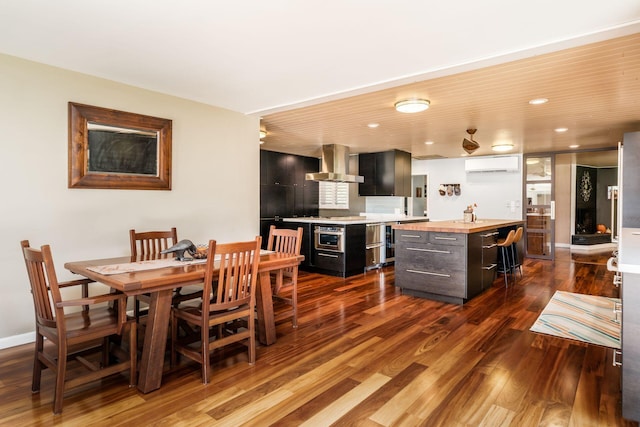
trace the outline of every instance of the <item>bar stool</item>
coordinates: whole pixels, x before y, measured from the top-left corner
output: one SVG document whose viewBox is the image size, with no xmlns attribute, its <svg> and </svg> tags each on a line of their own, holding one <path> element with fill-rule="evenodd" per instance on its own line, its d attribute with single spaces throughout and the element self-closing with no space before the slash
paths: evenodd
<svg viewBox="0 0 640 427">
<path fill-rule="evenodd" d="M 512 263 L 509 256 L 510 248 L 513 243 L 515 236 L 515 230 L 510 230 L 506 238 L 498 241 L 497 245 L 500 249 L 502 260 L 502 264 L 501 269 L 497 272 L 503 273 L 505 280 L 505 286 L 508 286 L 508 281 L 507 274 L 513 270 Z"/>
<path fill-rule="evenodd" d="M 520 277 L 523 278 L 522 270 L 522 266 L 519 260 L 517 248 L 517 243 L 522 239 L 523 233 L 523 227 L 518 227 L 515 233 L 514 240 L 511 246 L 512 260 L 512 268 L 514 271 L 514 275 L 517 268 L 520 272 Z"/>
</svg>

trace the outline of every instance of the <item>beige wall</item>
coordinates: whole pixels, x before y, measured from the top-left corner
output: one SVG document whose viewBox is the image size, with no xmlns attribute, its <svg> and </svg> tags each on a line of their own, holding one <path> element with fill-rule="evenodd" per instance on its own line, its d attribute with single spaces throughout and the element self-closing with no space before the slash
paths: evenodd
<svg viewBox="0 0 640 427">
<path fill-rule="evenodd" d="M 73 277 L 62 266 L 67 261 L 125 255 L 129 252 L 128 229 L 165 229 L 176 225 L 179 238 L 187 238 L 197 243 L 213 238 L 222 241 L 249 239 L 259 233 L 259 148 L 258 139 L 259 119 L 238 113 L 7 56 L 0 54 L 0 119 L 2 123 L 0 180 L 2 187 L 0 266 L 3 275 L 0 281 L 0 348 L 10 346 L 29 338 L 34 326 L 32 301 L 24 265 L 19 248 L 20 239 L 29 239 L 32 246 L 51 244 L 58 275 L 62 280 Z M 172 191 L 67 189 L 67 105 L 69 101 L 171 119 L 173 123 L 173 170 Z"/>
</svg>

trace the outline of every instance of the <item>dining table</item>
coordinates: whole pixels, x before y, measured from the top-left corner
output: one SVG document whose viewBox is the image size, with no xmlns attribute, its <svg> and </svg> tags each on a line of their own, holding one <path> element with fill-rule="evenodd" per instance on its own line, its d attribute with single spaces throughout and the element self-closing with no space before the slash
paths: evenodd
<svg viewBox="0 0 640 427">
<path fill-rule="evenodd" d="M 68 262 L 63 266 L 71 272 L 108 286 L 129 296 L 144 294 L 150 294 L 149 311 L 146 323 L 142 353 L 139 363 L 138 389 L 145 394 L 160 388 L 162 379 L 170 315 L 172 296 L 174 289 L 187 285 L 202 284 L 205 276 L 206 262 L 195 260 L 181 263 L 173 262 L 159 268 L 139 269 L 134 268 L 151 261 L 148 256 L 143 258 L 127 256 L 121 257 Z M 256 305 L 258 324 L 258 339 L 261 344 L 270 345 L 276 342 L 276 334 L 271 285 L 271 272 L 298 265 L 304 260 L 304 256 L 261 250 L 258 271 L 258 285 L 256 291 Z M 165 255 L 158 255 L 158 260 L 166 259 Z M 107 271 L 116 266 L 120 271 Z M 216 260 L 214 268 L 219 268 Z M 129 264 L 133 268 L 126 268 Z"/>
</svg>

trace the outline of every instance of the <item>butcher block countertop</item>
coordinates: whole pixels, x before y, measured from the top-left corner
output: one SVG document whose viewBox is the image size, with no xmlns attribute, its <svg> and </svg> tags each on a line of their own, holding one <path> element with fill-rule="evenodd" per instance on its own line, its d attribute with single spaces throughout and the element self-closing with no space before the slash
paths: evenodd
<svg viewBox="0 0 640 427">
<path fill-rule="evenodd" d="M 480 219 L 472 223 L 459 220 L 420 222 L 392 225 L 395 230 L 407 230 L 422 231 L 439 232 L 460 233 L 469 234 L 498 228 L 521 225 L 525 222 L 521 220 L 491 219 Z"/>
</svg>

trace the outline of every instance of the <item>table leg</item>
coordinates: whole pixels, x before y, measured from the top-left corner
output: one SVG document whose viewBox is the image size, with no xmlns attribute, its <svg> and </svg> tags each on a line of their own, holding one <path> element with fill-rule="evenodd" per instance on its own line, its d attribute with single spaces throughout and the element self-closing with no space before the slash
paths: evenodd
<svg viewBox="0 0 640 427">
<path fill-rule="evenodd" d="M 270 345 L 276 342 L 276 334 L 271 285 L 270 273 L 267 271 L 259 273 L 259 282 L 256 296 L 256 300 L 258 320 L 258 337 L 261 344 Z"/>
<path fill-rule="evenodd" d="M 151 297 L 150 301 L 142 353 L 139 365 L 140 369 L 138 383 L 138 389 L 145 394 L 160 388 L 162 377 L 165 352 L 166 348 L 169 320 L 171 307 L 172 289 L 169 289 L 151 293 Z"/>
</svg>

